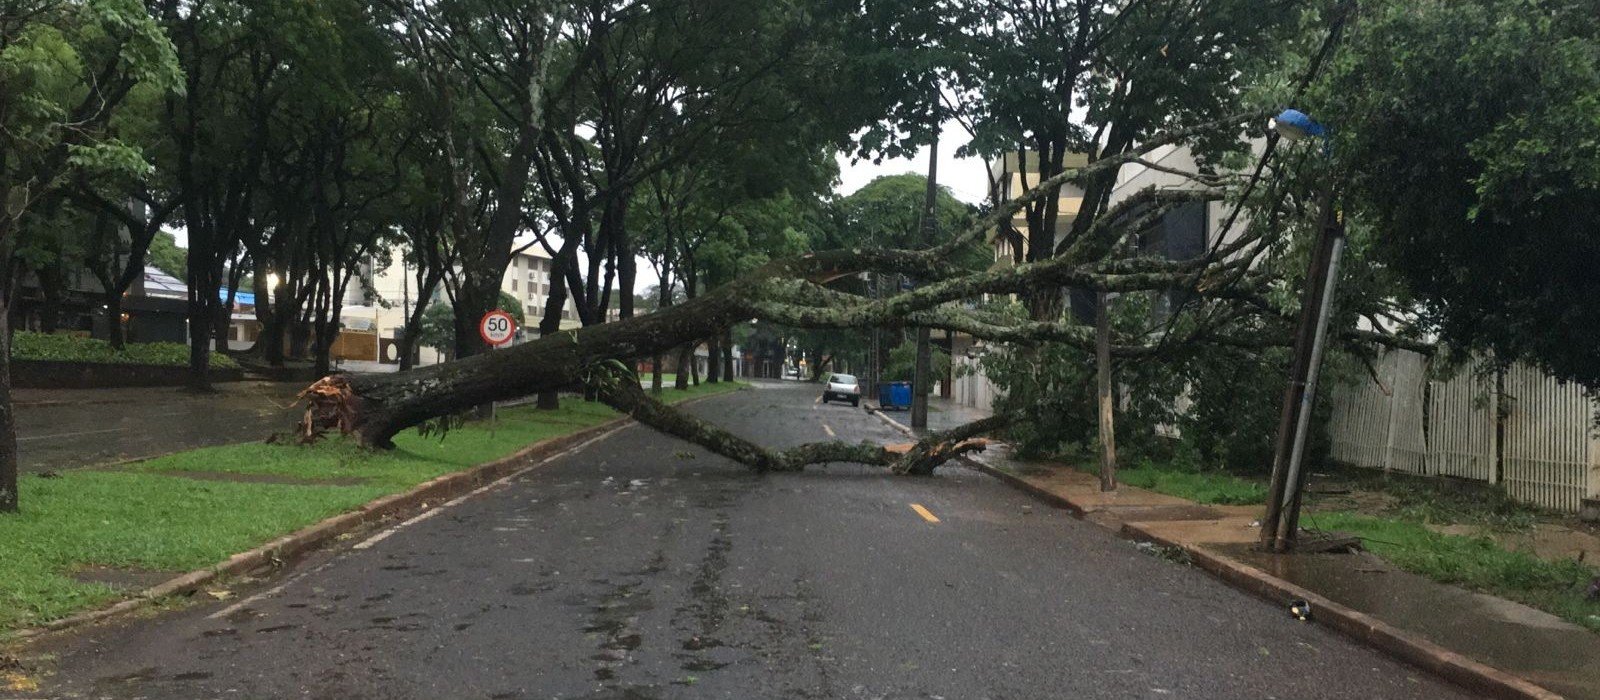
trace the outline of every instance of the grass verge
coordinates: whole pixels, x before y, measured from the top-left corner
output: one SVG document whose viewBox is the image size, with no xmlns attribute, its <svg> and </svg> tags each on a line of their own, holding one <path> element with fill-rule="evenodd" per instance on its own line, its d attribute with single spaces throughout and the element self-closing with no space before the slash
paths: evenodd
<svg viewBox="0 0 1600 700">
<path fill-rule="evenodd" d="M 90 567 L 179 572 L 205 567 L 282 535 L 431 479 L 511 454 L 530 444 L 605 422 L 619 415 L 603 405 L 565 399 L 558 411 L 538 411 L 530 406 L 506 409 L 492 422 L 470 423 L 439 438 L 408 432 L 396 437 L 396 450 L 372 453 L 338 438 L 307 447 L 254 443 L 198 449 L 149 460 L 118 471 L 70 470 L 55 478 L 23 477 L 23 512 L 0 518 L 0 632 L 39 624 L 106 603 L 128 593 L 104 584 L 78 580 L 73 573 Z M 182 472 L 198 472 L 283 477 L 314 482 L 289 484 L 183 478 Z M 664 392 L 662 399 L 671 403 L 734 390 L 744 385 L 720 383 Z M 343 484 L 313 483 L 338 479 Z"/>
<path fill-rule="evenodd" d="M 1201 472 L 1162 468 L 1147 463 L 1136 468 L 1119 470 L 1117 476 L 1120 483 L 1194 501 L 1198 503 L 1212 505 L 1252 505 L 1264 503 L 1268 492 L 1265 485 L 1259 482 L 1215 472 Z"/>
<path fill-rule="evenodd" d="M 1546 561 L 1527 553 L 1506 550 L 1489 539 L 1436 533 L 1419 523 L 1343 512 L 1308 514 L 1306 524 L 1322 529 L 1344 531 L 1362 537 L 1368 549 L 1405 570 L 1443 583 L 1452 584 L 1530 605 L 1600 633 L 1600 601 L 1585 600 L 1586 589 L 1600 571 L 1577 560 Z"/>
</svg>

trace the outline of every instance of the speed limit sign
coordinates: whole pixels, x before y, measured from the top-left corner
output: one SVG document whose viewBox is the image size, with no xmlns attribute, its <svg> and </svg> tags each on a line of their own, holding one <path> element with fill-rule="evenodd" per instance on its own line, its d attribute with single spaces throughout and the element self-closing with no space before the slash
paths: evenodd
<svg viewBox="0 0 1600 700">
<path fill-rule="evenodd" d="M 516 328 L 516 323 L 513 317 L 505 311 L 496 309 L 487 313 L 482 318 L 479 325 L 480 335 L 486 344 L 492 347 L 497 347 L 509 344 L 513 338 Z"/>
</svg>

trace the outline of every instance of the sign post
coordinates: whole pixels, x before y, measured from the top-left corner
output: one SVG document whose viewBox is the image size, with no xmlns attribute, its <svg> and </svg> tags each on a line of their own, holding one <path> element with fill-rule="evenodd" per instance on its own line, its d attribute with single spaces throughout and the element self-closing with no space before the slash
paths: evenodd
<svg viewBox="0 0 1600 700">
<path fill-rule="evenodd" d="M 478 327 L 481 338 L 490 349 L 506 346 L 514 339 L 517 325 L 515 319 L 504 310 L 496 309 L 485 314 L 481 319 Z M 495 403 L 491 402 L 485 407 L 481 407 L 480 411 L 493 420 L 495 409 Z"/>
</svg>

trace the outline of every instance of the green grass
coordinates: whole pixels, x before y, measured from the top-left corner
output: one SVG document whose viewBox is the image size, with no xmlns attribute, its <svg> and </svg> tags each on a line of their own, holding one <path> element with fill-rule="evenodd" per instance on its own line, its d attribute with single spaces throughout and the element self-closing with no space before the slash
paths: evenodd
<svg viewBox="0 0 1600 700">
<path fill-rule="evenodd" d="M 79 582 L 69 574 L 87 565 L 180 571 L 204 567 L 284 533 L 354 507 L 391 491 L 381 487 L 312 487 L 198 481 L 135 473 L 79 472 L 52 479 L 23 477 L 24 511 L 0 520 L 0 629 L 37 624 L 120 597 L 117 591 L 105 585 Z"/>
<path fill-rule="evenodd" d="M 81 582 L 71 577 L 73 571 L 92 566 L 153 570 L 185 571 L 204 567 L 281 535 L 435 477 L 508 455 L 527 445 L 608 421 L 619 415 L 603 405 L 573 399 L 552 413 L 524 407 L 501 410 L 495 421 L 469 423 L 440 436 L 424 437 L 410 430 L 396 438 L 396 450 L 371 453 L 337 437 L 310 447 L 253 443 L 200 449 L 144 461 L 121 471 L 68 471 L 55 478 L 23 477 L 23 512 L 0 518 L 0 631 L 35 625 L 114 600 L 122 595 L 110 586 Z M 201 471 L 316 479 L 360 479 L 357 485 L 247 483 L 180 478 L 180 471 Z M 722 383 L 663 392 L 662 400 L 672 402 L 735 390 L 743 385 Z"/>
<path fill-rule="evenodd" d="M 1585 600 L 1586 588 L 1600 571 L 1576 560 L 1545 561 L 1531 554 L 1506 550 L 1487 538 L 1449 535 L 1434 532 L 1419 523 L 1343 512 L 1306 514 L 1304 524 L 1321 529 L 1348 532 L 1362 537 L 1368 549 L 1403 569 L 1442 583 L 1453 584 L 1526 604 L 1546 611 L 1595 631 L 1600 631 L 1600 602 Z"/>
<path fill-rule="evenodd" d="M 1251 505 L 1265 503 L 1266 491 L 1264 484 L 1220 473 L 1182 471 L 1148 467 L 1118 471 L 1118 481 L 1125 484 L 1191 500 L 1203 504 L 1228 505 Z"/>
<path fill-rule="evenodd" d="M 48 334 L 23 331 L 17 331 L 13 336 L 12 359 L 115 364 L 136 364 L 170 366 L 187 366 L 189 358 L 189 347 L 180 343 L 161 342 L 153 343 L 128 343 L 121 352 L 115 350 L 104 340 L 61 334 Z M 214 352 L 211 356 L 212 367 L 231 369 L 240 366 L 231 358 Z"/>
</svg>

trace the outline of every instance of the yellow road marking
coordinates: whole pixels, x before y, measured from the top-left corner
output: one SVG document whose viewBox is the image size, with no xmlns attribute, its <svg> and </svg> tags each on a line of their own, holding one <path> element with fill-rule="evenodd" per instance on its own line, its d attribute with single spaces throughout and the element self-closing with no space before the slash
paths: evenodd
<svg viewBox="0 0 1600 700">
<path fill-rule="evenodd" d="M 825 433 L 830 437 L 835 437 L 835 431 L 831 427 L 824 423 L 822 427 Z"/>
<path fill-rule="evenodd" d="M 14 692 L 35 692 L 39 689 L 39 685 L 37 681 L 31 677 L 21 673 L 15 672 L 7 672 L 0 675 L 0 680 L 4 681 L 6 690 Z"/>
<path fill-rule="evenodd" d="M 925 520 L 930 523 L 939 523 L 940 519 L 933 515 L 930 511 L 920 504 L 913 503 L 909 506 Z"/>
</svg>

